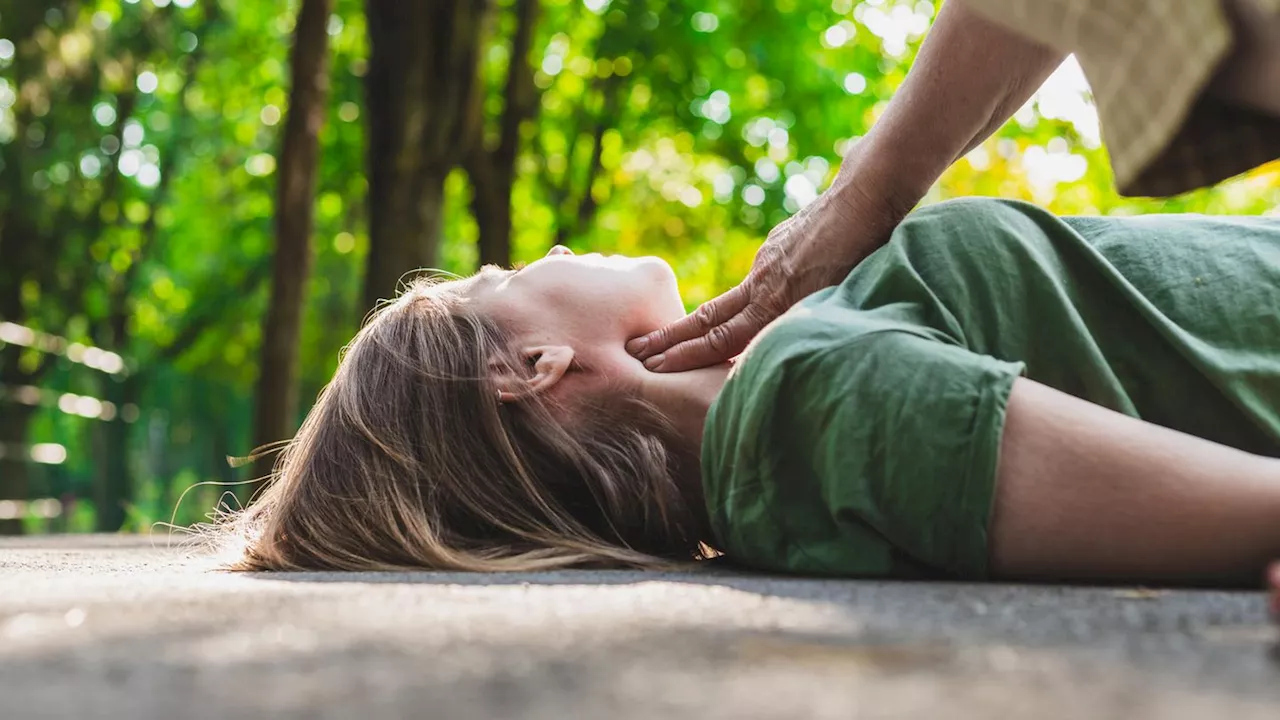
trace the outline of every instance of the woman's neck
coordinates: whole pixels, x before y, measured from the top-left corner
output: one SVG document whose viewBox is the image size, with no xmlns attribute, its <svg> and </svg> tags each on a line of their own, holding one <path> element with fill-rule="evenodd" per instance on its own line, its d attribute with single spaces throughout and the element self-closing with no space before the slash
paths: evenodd
<svg viewBox="0 0 1280 720">
<path fill-rule="evenodd" d="M 704 424 L 711 405 L 727 380 L 732 364 L 726 364 L 680 373 L 653 373 L 643 369 L 640 374 L 639 397 L 654 406 L 672 426 L 674 437 L 668 440 L 678 468 L 675 479 L 698 523 L 698 535 L 702 542 L 714 545 L 711 521 L 707 511 L 700 467 L 701 448 Z"/>
<path fill-rule="evenodd" d="M 653 373 L 646 371 L 641 383 L 640 397 L 654 405 L 672 424 L 685 446 L 679 449 L 696 457 L 700 456 L 703 428 L 709 409 L 725 382 L 733 365 L 726 363 L 721 365 L 678 373 Z"/>
</svg>

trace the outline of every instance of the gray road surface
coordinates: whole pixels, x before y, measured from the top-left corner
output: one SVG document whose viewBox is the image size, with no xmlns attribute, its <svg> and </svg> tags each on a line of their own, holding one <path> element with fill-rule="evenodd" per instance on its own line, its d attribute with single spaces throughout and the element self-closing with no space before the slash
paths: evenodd
<svg viewBox="0 0 1280 720">
<path fill-rule="evenodd" d="M 713 571 L 683 576 L 620 572 L 572 572 L 500 577 L 450 574 L 316 574 L 255 576 L 210 572 L 206 561 L 136 537 L 82 536 L 0 540 L 0 719 L 36 718 L 564 718 L 646 719 L 651 718 L 897 718 L 1280 718 L 1280 658 L 1276 630 L 1265 621 L 1262 593 L 805 580 Z"/>
</svg>

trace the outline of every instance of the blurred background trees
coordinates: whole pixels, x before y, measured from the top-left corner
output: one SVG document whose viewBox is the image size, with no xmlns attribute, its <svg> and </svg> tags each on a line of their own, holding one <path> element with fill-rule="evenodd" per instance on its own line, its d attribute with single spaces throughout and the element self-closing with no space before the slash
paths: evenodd
<svg viewBox="0 0 1280 720">
<path fill-rule="evenodd" d="M 0 533 L 142 529 L 159 520 L 194 521 L 210 510 L 226 487 L 201 484 L 177 506 L 180 493 L 203 481 L 228 483 L 253 476 L 226 463 L 260 443 L 287 438 L 336 365 L 339 351 L 377 299 L 391 297 L 402 274 L 425 265 L 465 274 L 481 263 L 534 259 L 556 243 L 611 252 L 662 254 L 674 264 L 691 307 L 742 278 L 768 228 L 813 199 L 832 179 L 842 154 L 872 124 L 903 77 L 938 5 L 927 0 L 422 0 L 0 0 Z M 952 167 L 925 201 L 975 193 L 1035 200 L 1060 213 L 1275 212 L 1280 203 L 1280 169 L 1272 166 L 1208 190 L 1165 201 L 1125 200 L 1115 196 L 1086 87 L 1071 60 L 996 136 Z"/>
</svg>

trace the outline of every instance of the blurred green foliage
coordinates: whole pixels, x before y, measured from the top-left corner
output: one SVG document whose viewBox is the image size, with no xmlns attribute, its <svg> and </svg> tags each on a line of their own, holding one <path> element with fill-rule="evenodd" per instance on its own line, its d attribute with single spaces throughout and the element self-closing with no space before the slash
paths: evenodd
<svg viewBox="0 0 1280 720">
<path fill-rule="evenodd" d="M 287 52 L 297 4 L 257 0 L 0 0 L 0 210 L 27 219 L 57 248 L 21 284 L 21 318 L 1 318 L 123 354 L 139 384 L 139 418 L 126 433 L 134 485 L 127 525 L 135 530 L 169 518 L 179 493 L 199 481 L 236 479 L 224 457 L 247 454 L 260 322 L 266 304 L 275 164 L 288 90 Z M 560 240 L 579 249 L 663 255 L 676 267 L 690 308 L 743 278 L 767 231 L 831 182 L 843 151 L 869 128 L 903 79 L 937 4 L 886 0 L 543 0 L 530 59 L 540 95 L 537 116 L 523 125 L 514 196 L 514 260 L 531 260 Z M 947 172 L 925 201 L 975 193 L 1029 199 L 1060 213 L 1273 212 L 1280 203 L 1280 168 L 1267 167 L 1217 187 L 1165 201 L 1118 198 L 1084 90 L 1068 66 L 998 134 Z M 329 25 L 332 85 L 322 143 L 315 220 L 316 259 L 302 338 L 302 398 L 312 398 L 333 372 L 341 348 L 357 328 L 366 234 L 362 79 L 369 42 L 359 0 L 338 0 Z M 28 520 L 29 529 L 88 529 L 106 423 L 44 407 L 34 417 L 30 440 L 66 445 L 66 463 L 32 469 L 30 496 L 78 497 L 76 508 L 55 521 Z M 443 269 L 466 274 L 474 269 L 477 236 L 467 175 L 459 168 L 447 182 Z M 489 126 L 503 109 L 502 88 L 513 24 L 510 0 L 498 0 L 482 63 Z M 105 398 L 118 379 L 60 360 L 39 378 L 44 388 Z M 177 511 L 179 525 L 208 512 L 221 488 L 199 488 Z M 127 332 L 116 338 L 107 326 L 114 306 L 127 309 Z"/>
</svg>

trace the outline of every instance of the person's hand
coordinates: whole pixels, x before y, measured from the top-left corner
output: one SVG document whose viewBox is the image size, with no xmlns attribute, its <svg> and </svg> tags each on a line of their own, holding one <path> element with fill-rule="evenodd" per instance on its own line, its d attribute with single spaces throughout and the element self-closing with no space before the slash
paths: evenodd
<svg viewBox="0 0 1280 720">
<path fill-rule="evenodd" d="M 627 342 L 627 351 L 644 362 L 647 369 L 658 372 L 677 372 L 724 363 L 741 352 L 761 329 L 800 300 L 819 289 L 840 283 L 856 264 L 880 246 L 906 211 L 890 210 L 894 203 L 873 202 L 851 184 L 838 180 L 828 191 L 796 214 L 774 228 L 758 252 L 749 275 L 740 285 L 704 304 L 688 316 L 654 332 Z"/>
</svg>

